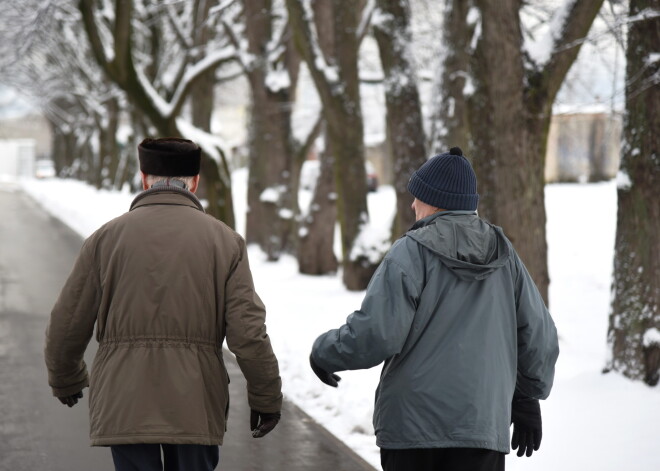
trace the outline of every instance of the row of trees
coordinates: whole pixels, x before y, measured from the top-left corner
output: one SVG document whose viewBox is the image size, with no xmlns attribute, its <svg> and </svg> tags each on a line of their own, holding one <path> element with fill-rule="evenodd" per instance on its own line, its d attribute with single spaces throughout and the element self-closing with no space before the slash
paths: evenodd
<svg viewBox="0 0 660 471">
<path fill-rule="evenodd" d="M 6 14 L 3 70 L 19 71 L 20 83 L 45 97 L 43 106 L 54 127 L 57 166 L 101 186 L 121 187 L 135 171 L 134 146 L 145 135 L 179 135 L 198 141 L 204 150 L 203 181 L 209 212 L 233 226 L 229 153 L 224 143 L 210 132 L 214 98 L 227 82 L 242 77 L 250 91 L 248 155 L 249 181 L 246 239 L 261 246 L 272 261 L 285 252 L 296 253 L 302 273 L 323 274 L 338 268 L 332 248 L 336 220 L 341 228 L 343 279 L 349 289 L 364 289 L 377 264 L 359 235 L 369 226 L 365 169 L 364 123 L 360 93 L 363 41 L 372 39 L 377 45 L 387 112 L 387 136 L 392 157 L 398 206 L 391 236 L 398 237 L 413 221 L 406 186 L 409 176 L 428 156 L 459 144 L 472 159 L 479 181 L 481 215 L 506 229 L 547 301 L 548 286 L 543 169 L 552 105 L 604 0 L 567 0 L 553 11 L 517 0 L 446 0 L 442 6 L 427 0 L 315 0 L 190 0 L 171 2 L 148 0 L 57 0 L 16 2 L 0 0 Z M 644 314 L 636 339 L 658 321 L 657 236 L 641 240 L 618 239 L 617 261 L 631 244 L 649 248 L 639 260 L 657 260 L 633 281 L 635 287 L 654 280 Z M 322 106 L 306 137 L 294 131 L 292 120 L 301 68 L 308 70 Z M 310 208 L 298 208 L 297 193 L 301 166 L 317 136 L 323 136 L 324 148 L 320 151 L 321 171 Z M 631 150 L 623 160 L 635 188 L 653 188 L 658 166 L 656 139 L 640 157 Z M 640 11 L 657 11 L 657 0 L 631 0 L 632 32 L 639 24 L 657 34 L 653 13 L 638 16 Z M 434 98 L 425 117 L 419 94 L 419 72 L 424 68 L 433 79 Z M 628 57 L 629 80 L 654 71 L 649 80 L 657 82 L 657 65 Z M 431 68 L 415 60 L 423 32 L 434 31 L 426 45 L 436 59 Z M 551 25 L 542 40 L 520 18 L 536 15 Z M 650 167 L 648 179 L 636 181 L 637 163 L 640 158 Z M 618 332 L 619 320 L 609 337 L 628 346 L 635 341 Z M 524 42 L 548 43 L 545 53 L 532 53 Z M 624 286 L 617 281 L 616 294 L 623 298 L 639 295 Z M 640 197 L 627 198 L 621 193 L 620 209 L 639 204 Z M 630 304 L 615 302 L 617 316 L 630 315 Z M 623 266 L 634 271 L 639 265 L 617 262 L 617 279 L 631 279 L 619 273 Z M 130 135 L 118 140 L 120 122 L 130 122 Z M 657 369 L 660 353 L 643 353 Z M 640 119 L 651 128 L 654 107 Z M 629 45 L 639 49 L 637 36 L 631 33 Z"/>
</svg>

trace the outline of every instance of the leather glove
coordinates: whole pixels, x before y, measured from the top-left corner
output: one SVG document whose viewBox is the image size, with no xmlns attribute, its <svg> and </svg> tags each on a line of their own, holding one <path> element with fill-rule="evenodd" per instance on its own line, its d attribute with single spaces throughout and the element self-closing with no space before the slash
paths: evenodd
<svg viewBox="0 0 660 471">
<path fill-rule="evenodd" d="M 77 400 L 83 398 L 83 393 L 84 392 L 80 391 L 77 393 L 69 396 L 59 397 L 58 398 L 59 401 L 63 404 L 68 406 L 69 407 L 73 407 L 79 401 Z"/>
<path fill-rule="evenodd" d="M 538 450 L 540 446 L 542 437 L 542 421 L 539 400 L 526 398 L 522 399 L 513 399 L 512 406 L 512 416 L 511 420 L 514 428 L 513 432 L 511 445 L 513 449 L 518 449 L 517 456 L 522 457 L 525 453 L 528 458 L 534 451 Z"/>
<path fill-rule="evenodd" d="M 313 371 L 320 380 L 327 385 L 333 387 L 337 387 L 338 383 L 341 379 L 338 375 L 326 371 L 316 364 L 313 359 L 310 353 L 310 364 Z"/>
<path fill-rule="evenodd" d="M 264 413 L 253 410 L 251 410 L 250 421 L 250 426 L 253 438 L 260 438 L 272 431 L 280 420 L 281 416 L 281 412 L 269 413 Z"/>
</svg>

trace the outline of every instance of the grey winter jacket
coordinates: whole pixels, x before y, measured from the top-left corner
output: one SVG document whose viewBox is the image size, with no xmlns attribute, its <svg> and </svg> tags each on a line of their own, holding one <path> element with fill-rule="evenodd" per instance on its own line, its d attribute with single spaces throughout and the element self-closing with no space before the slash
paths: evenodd
<svg viewBox="0 0 660 471">
<path fill-rule="evenodd" d="M 360 309 L 349 316 L 345 325 L 322 335 L 314 343 L 312 355 L 317 365 L 331 372 L 369 368 L 385 361 L 376 395 L 373 421 L 379 447 L 392 449 L 465 447 L 490 449 L 508 453 L 512 397 L 515 389 L 519 396 L 544 399 L 550 394 L 559 349 L 555 326 L 534 283 L 512 246 L 499 227 L 488 224 L 471 211 L 444 211 L 421 220 L 403 237 L 395 243 L 372 278 Z"/>
</svg>

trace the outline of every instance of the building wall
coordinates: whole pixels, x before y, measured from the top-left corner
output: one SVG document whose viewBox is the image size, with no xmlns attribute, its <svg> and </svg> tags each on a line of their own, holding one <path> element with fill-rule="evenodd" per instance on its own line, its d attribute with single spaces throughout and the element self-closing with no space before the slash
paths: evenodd
<svg viewBox="0 0 660 471">
<path fill-rule="evenodd" d="M 8 118 L 0 120 L 0 139 L 34 139 L 36 156 L 37 160 L 44 159 L 49 159 L 51 155 L 52 135 L 50 126 L 47 120 L 40 114 L 31 114 L 17 118 Z"/>
<path fill-rule="evenodd" d="M 553 116 L 550 129 L 546 157 L 545 177 L 547 182 L 583 182 L 608 180 L 614 178 L 618 172 L 622 123 L 620 115 L 613 115 L 606 113 L 593 113 L 591 114 L 565 114 Z"/>
<path fill-rule="evenodd" d="M 12 179 L 18 177 L 30 177 L 34 176 L 35 166 L 35 141 L 32 139 L 0 139 L 0 179 L 8 177 Z"/>
</svg>

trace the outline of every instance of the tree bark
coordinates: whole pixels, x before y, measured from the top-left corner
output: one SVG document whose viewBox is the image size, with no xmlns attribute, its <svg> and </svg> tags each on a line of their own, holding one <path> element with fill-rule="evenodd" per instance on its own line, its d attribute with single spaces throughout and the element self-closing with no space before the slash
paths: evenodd
<svg viewBox="0 0 660 471">
<path fill-rule="evenodd" d="M 421 110 L 421 106 L 414 69 L 410 62 L 411 54 L 409 46 L 412 42 L 410 27 L 410 7 L 407 0 L 377 0 L 377 7 L 387 19 L 374 26 L 374 34 L 378 44 L 380 57 L 385 77 L 385 89 L 387 114 L 386 118 L 388 134 L 391 145 L 394 174 L 394 186 L 397 198 L 397 209 L 393 225 L 392 238 L 397 239 L 410 228 L 415 221 L 415 216 L 410 206 L 413 199 L 407 190 L 407 184 L 412 173 L 426 161 L 425 138 Z"/>
<path fill-rule="evenodd" d="M 301 274 L 320 275 L 336 272 L 339 264 L 333 250 L 335 229 L 337 215 L 336 196 L 334 178 L 334 165 L 332 153 L 329 149 L 321 153 L 320 162 L 320 174 L 317 180 L 312 201 L 307 215 L 301 223 L 299 231 L 298 256 L 299 270 Z"/>
<path fill-rule="evenodd" d="M 553 52 L 547 64 L 525 64 L 519 15 L 520 0 L 478 0 L 481 15 L 482 33 L 471 63 L 475 88 L 474 93 L 469 99 L 470 135 L 472 144 L 468 150 L 478 177 L 480 198 L 479 210 L 484 217 L 503 227 L 531 274 L 546 303 L 548 299 L 549 277 L 547 263 L 547 242 L 545 237 L 544 172 L 547 138 L 554 99 L 570 67 L 577 57 L 581 44 L 604 0 L 586 0 L 573 2 L 555 41 Z"/>
<path fill-rule="evenodd" d="M 435 99 L 441 99 L 434 107 L 436 115 L 432 120 L 432 129 L 430 139 L 431 155 L 446 152 L 452 147 L 457 146 L 466 151 L 469 149 L 469 138 L 470 134 L 468 108 L 465 91 L 470 61 L 470 43 L 475 26 L 467 23 L 468 10 L 473 6 L 473 1 L 457 0 L 448 0 L 444 14 L 443 43 L 446 45 L 439 82 L 436 86 Z"/>
<path fill-rule="evenodd" d="M 337 67 L 332 71 L 326 67 L 320 67 L 318 61 L 326 62 L 313 47 L 312 25 L 305 22 L 304 7 L 299 0 L 287 0 L 287 6 L 296 44 L 310 71 L 323 105 L 323 112 L 327 127 L 327 136 L 331 144 L 335 165 L 335 181 L 338 197 L 338 214 L 342 235 L 342 249 L 343 281 L 348 290 L 360 290 L 365 289 L 376 267 L 365 255 L 352 251 L 363 225 L 368 224 L 367 194 L 363 134 L 364 134 L 360 101 L 358 73 L 358 59 L 359 39 L 356 33 L 358 25 L 358 12 L 351 0 L 341 0 L 333 3 L 333 18 L 331 24 L 334 37 L 334 52 L 331 63 Z M 335 72 L 337 77 L 329 76 Z"/>
<path fill-rule="evenodd" d="M 618 209 L 614 267 L 613 300 L 609 322 L 608 343 L 611 349 L 611 359 L 607 368 L 620 372 L 631 379 L 642 380 L 652 386 L 657 385 L 660 378 L 660 236 L 660 133 L 660 89 L 659 84 L 660 62 L 649 59 L 660 50 L 660 28 L 657 19 L 638 19 L 630 24 L 627 47 L 626 88 L 626 110 L 618 195 Z M 635 17 L 644 11 L 660 11 L 660 0 L 630 0 L 629 17 Z"/>
<path fill-rule="evenodd" d="M 246 71 L 251 90 L 252 100 L 249 129 L 249 162 L 248 207 L 246 235 L 247 243 L 258 243 L 270 261 L 278 260 L 282 252 L 292 251 L 296 205 L 292 182 L 294 154 L 291 126 L 292 100 L 296 85 L 291 78 L 298 73 L 289 70 L 289 66 L 297 67 L 297 63 L 286 60 L 286 53 L 276 61 L 271 58 L 273 51 L 269 50 L 269 42 L 279 40 L 273 36 L 273 15 L 271 2 L 267 0 L 244 1 L 248 50 L 257 59 Z M 281 67 L 289 77 L 289 86 L 283 86 L 268 82 L 273 67 Z"/>
<path fill-rule="evenodd" d="M 525 133 L 524 74 L 522 55 L 522 38 L 518 14 L 519 0 L 505 0 L 498 2 L 482 0 L 480 4 L 482 23 L 482 37 L 478 44 L 472 64 L 475 82 L 475 92 L 471 99 L 471 136 L 475 145 L 469 154 L 478 177 L 480 198 L 479 209 L 481 215 L 504 228 L 535 280 L 547 301 L 548 269 L 543 267 L 546 254 L 545 229 L 545 212 L 543 206 L 543 181 L 538 179 L 538 163 L 527 154 L 529 136 Z"/>
<path fill-rule="evenodd" d="M 116 176 L 120 163 L 121 157 L 119 148 L 117 142 L 117 133 L 119 126 L 119 116 L 120 112 L 119 101 L 115 96 L 106 101 L 104 105 L 105 109 L 105 117 L 100 117 L 97 121 L 100 135 L 101 179 L 101 184 L 103 188 L 120 189 L 114 186 Z"/>
<path fill-rule="evenodd" d="M 338 263 L 334 250 L 335 227 L 337 222 L 337 197 L 334 173 L 334 158 L 329 139 L 325 130 L 324 121 L 321 114 L 306 140 L 296 151 L 296 181 L 300 180 L 300 171 L 317 137 L 324 131 L 324 141 L 326 148 L 319 152 L 320 173 L 317 180 L 312 201 L 309 208 L 304 208 L 300 211 L 307 214 L 299 223 L 297 255 L 300 273 L 314 275 L 320 275 L 334 273 L 338 270 Z M 319 39 L 319 46 L 325 55 L 332 55 L 334 51 L 334 30 L 332 26 L 333 6 L 331 2 L 314 2 L 314 19 Z"/>
</svg>

